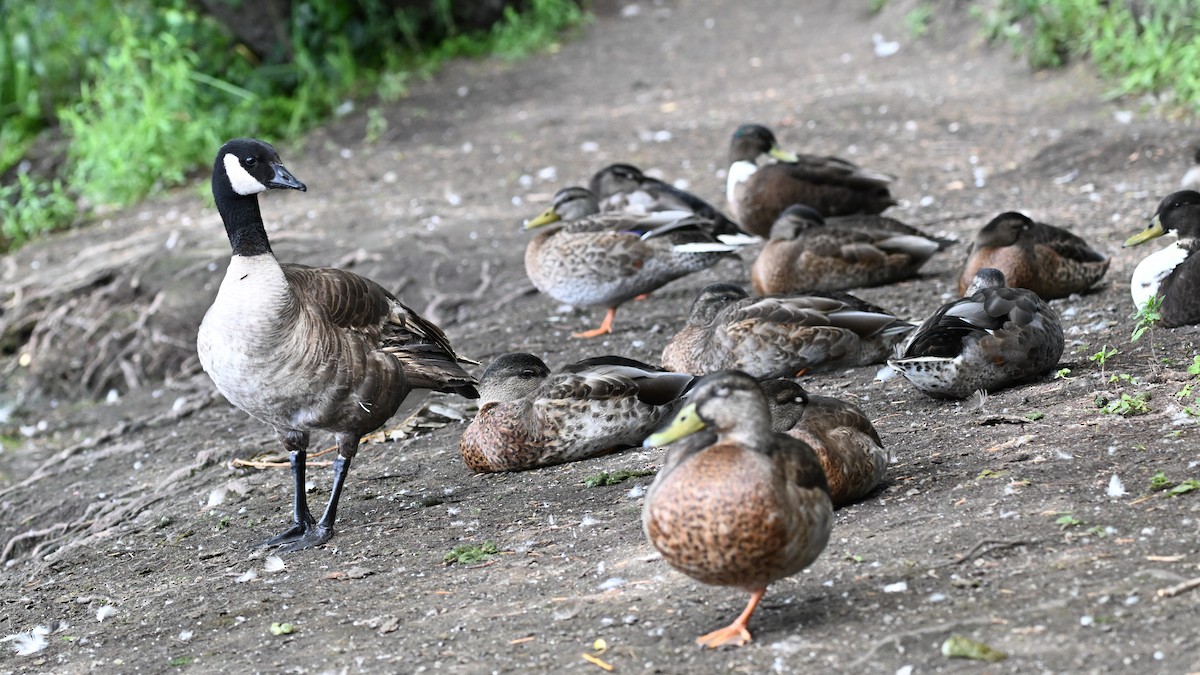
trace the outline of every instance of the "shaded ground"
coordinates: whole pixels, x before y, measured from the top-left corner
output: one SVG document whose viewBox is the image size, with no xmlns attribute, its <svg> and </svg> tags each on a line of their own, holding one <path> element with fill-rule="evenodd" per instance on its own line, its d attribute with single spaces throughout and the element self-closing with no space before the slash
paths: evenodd
<svg viewBox="0 0 1200 675">
<path fill-rule="evenodd" d="M 1200 495 L 1150 493 L 1150 477 L 1200 478 L 1197 425 L 1175 398 L 1198 346 L 1196 329 L 1162 330 L 1132 345 L 1128 278 L 1141 252 L 1121 249 L 1187 167 L 1188 126 L 1141 114 L 1117 121 L 1138 102 L 1106 102 L 1102 88 L 1083 70 L 1038 74 L 979 44 L 961 15 L 918 44 L 904 35 L 902 2 L 871 18 L 855 3 L 804 3 L 796 10 L 758 1 L 639 3 L 637 13 L 603 5 L 597 21 L 559 52 L 518 64 L 459 63 L 384 111 L 389 127 L 379 143 L 365 144 L 366 113 L 355 113 L 280 152 L 310 192 L 268 197 L 263 208 L 281 259 L 346 266 L 375 278 L 442 323 L 461 352 L 483 360 L 516 348 L 542 354 L 552 366 L 602 352 L 655 361 L 699 288 L 712 280 L 744 278 L 749 264 L 730 263 L 676 283 L 619 313 L 616 333 L 603 341 L 575 342 L 565 335 L 596 324 L 601 313 L 567 311 L 531 292 L 520 262 L 526 237 L 516 225 L 545 206 L 550 194 L 613 161 L 630 161 L 720 201 L 727 137 L 739 122 L 769 123 L 788 147 L 840 155 L 898 175 L 896 217 L 962 239 L 1004 209 L 1071 227 L 1113 257 L 1107 286 L 1098 292 L 1053 303 L 1065 318 L 1069 375 L 962 404 L 926 400 L 899 379 L 875 381 L 875 367 L 811 378 L 809 389 L 858 401 L 897 457 L 888 486 L 868 501 L 839 511 L 830 546 L 808 571 L 773 586 L 753 622 L 752 646 L 714 653 L 699 652 L 691 639 L 729 621 L 745 604 L 740 592 L 700 586 L 665 566 L 642 537 L 639 514 L 648 477 L 589 489 L 584 478 L 605 471 L 658 468 L 659 455 L 639 450 L 542 471 L 483 477 L 468 474 L 456 453 L 462 423 L 423 413 L 432 423 L 396 443 L 365 445 L 350 480 L 337 535 L 328 548 L 287 555 L 283 571 L 267 572 L 264 552 L 248 547 L 282 527 L 290 513 L 287 469 L 234 468 L 229 462 L 277 451 L 272 433 L 217 398 L 192 359 L 172 366 L 183 374 L 101 404 L 47 403 L 19 421 L 25 434 L 0 455 L 0 537 L 8 563 L 0 574 L 0 635 L 63 623 L 45 650 L 27 657 L 0 650 L 0 672 L 284 671 L 289 672 L 601 672 L 582 658 L 601 637 L 616 672 L 996 672 L 1188 672 L 1200 661 L 1200 616 L 1195 592 L 1160 598 L 1158 591 L 1200 574 Z M 190 344 L 196 322 L 220 281 L 228 249 L 217 214 L 190 190 L 110 216 L 93 228 L 29 246 L 4 261 L 4 284 L 29 296 L 64 275 L 103 290 L 129 272 L 128 243 L 168 248 L 165 280 L 127 284 L 148 336 Z M 860 294 L 903 315 L 921 319 L 949 296 L 965 244 L 931 260 L 920 279 Z M 985 665 L 944 659 L 938 647 L 952 632 L 965 634 L 1011 654 L 1006 662 Z M 1101 413 L 1095 399 L 1149 391 L 1149 413 L 1132 417 Z M 443 564 L 453 547 L 494 541 L 502 553 L 476 565 Z M 894 57 L 874 56 L 872 33 L 903 41 Z M 63 339 L 60 367 L 87 350 Z M 329 477 L 316 471 L 313 499 L 326 499 Z M 1105 344 L 1118 350 L 1102 367 L 1088 358 Z M 1129 494 L 1108 496 L 1114 474 Z M 293 634 L 273 635 L 276 622 L 292 622 Z M 429 398 L 437 404 L 463 409 L 454 398 Z M 121 356 L 136 375 L 137 353 Z M 57 316 L 66 332 L 75 310 Z"/>
</svg>

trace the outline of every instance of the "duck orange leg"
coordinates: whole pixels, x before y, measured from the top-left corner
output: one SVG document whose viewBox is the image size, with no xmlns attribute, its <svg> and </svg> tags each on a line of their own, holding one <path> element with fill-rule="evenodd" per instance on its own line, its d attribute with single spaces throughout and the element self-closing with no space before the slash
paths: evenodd
<svg viewBox="0 0 1200 675">
<path fill-rule="evenodd" d="M 612 333 L 612 325 L 615 315 L 616 307 L 609 307 L 605 317 L 601 324 L 598 328 L 572 334 L 572 337 L 579 338 L 589 338 Z"/>
<path fill-rule="evenodd" d="M 739 616 L 728 626 L 709 633 L 697 638 L 696 643 L 709 648 L 716 648 L 728 644 L 736 646 L 741 646 L 751 641 L 752 637 L 747 627 L 750 618 L 765 594 L 766 589 L 762 588 L 753 592 L 747 606 Z"/>
</svg>

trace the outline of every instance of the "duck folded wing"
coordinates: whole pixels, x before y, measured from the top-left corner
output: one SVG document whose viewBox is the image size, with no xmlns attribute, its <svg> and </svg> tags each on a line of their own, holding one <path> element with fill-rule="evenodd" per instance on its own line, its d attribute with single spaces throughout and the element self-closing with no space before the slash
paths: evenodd
<svg viewBox="0 0 1200 675">
<path fill-rule="evenodd" d="M 873 335 L 897 322 L 896 317 L 884 312 L 876 312 L 866 308 L 856 308 L 837 298 L 812 295 L 789 297 L 769 297 L 733 310 L 729 318 L 730 323 L 746 321 L 805 326 L 831 326 L 849 329 L 858 335 Z"/>
</svg>

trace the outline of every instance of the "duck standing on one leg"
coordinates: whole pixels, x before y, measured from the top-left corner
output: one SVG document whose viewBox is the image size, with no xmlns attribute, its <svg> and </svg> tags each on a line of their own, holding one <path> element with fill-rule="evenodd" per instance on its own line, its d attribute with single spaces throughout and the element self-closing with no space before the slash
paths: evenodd
<svg viewBox="0 0 1200 675">
<path fill-rule="evenodd" d="M 698 644 L 713 648 L 728 644 L 741 645 L 752 640 L 747 625 L 769 584 L 797 573 L 813 563 L 827 544 L 832 529 L 833 509 L 825 474 L 812 448 L 796 438 L 773 431 L 767 402 L 756 380 L 739 371 L 720 371 L 697 381 L 689 402 L 667 427 L 646 439 L 645 446 L 667 445 L 667 458 L 644 498 L 643 523 L 647 538 L 672 567 L 705 584 L 737 587 L 752 594 L 746 608 L 731 625 L 697 638 Z"/>
<path fill-rule="evenodd" d="M 200 326 L 197 343 L 200 362 L 220 392 L 236 407 L 274 427 L 290 458 L 294 481 L 293 526 L 263 544 L 293 551 L 319 545 L 332 538 L 339 499 L 361 437 L 389 420 L 412 389 L 425 388 L 476 398 L 475 379 L 463 370 L 445 334 L 373 281 L 343 270 L 279 263 L 272 252 L 261 216 L 257 193 L 280 188 L 307 190 L 286 170 L 273 146 L 255 139 L 232 139 L 217 153 L 212 180 L 212 191 L 232 247 L 232 258 L 215 300 Z M 305 462 L 310 433 L 314 431 L 334 432 L 338 448 L 329 503 L 319 521 L 310 514 L 305 492 Z"/>
</svg>

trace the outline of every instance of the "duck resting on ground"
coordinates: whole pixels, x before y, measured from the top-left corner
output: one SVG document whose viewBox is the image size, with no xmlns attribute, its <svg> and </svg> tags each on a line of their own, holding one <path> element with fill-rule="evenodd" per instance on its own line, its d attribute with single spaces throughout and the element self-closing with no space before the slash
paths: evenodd
<svg viewBox="0 0 1200 675">
<path fill-rule="evenodd" d="M 590 180 L 589 188 L 598 200 L 601 211 L 617 211 L 636 216 L 657 212 L 676 212 L 680 216 L 695 215 L 713 222 L 709 233 L 716 235 L 739 235 L 742 231 L 726 215 L 698 196 L 664 181 L 645 175 L 638 167 L 623 163 L 615 163 L 595 173 Z"/>
<path fill-rule="evenodd" d="M 943 305 L 912 334 L 898 357 L 887 362 L 920 390 L 933 397 L 962 398 L 980 389 L 991 392 L 1037 377 L 1057 365 L 1064 349 L 1064 338 L 1057 313 L 1038 295 L 1029 290 L 1006 287 L 1003 273 L 991 268 L 984 268 L 978 272 L 965 297 Z"/>
<path fill-rule="evenodd" d="M 1109 267 L 1109 260 L 1090 246 L 1085 240 L 1064 229 L 1035 221 L 1018 212 L 1006 212 L 995 217 L 977 233 L 958 281 L 960 295 L 969 287 L 980 269 L 993 268 L 1003 272 L 1008 287 L 1029 289 L 1047 301 L 1087 291 L 1103 277 Z"/>
<path fill-rule="evenodd" d="M 735 131 L 731 140 L 729 159 L 731 163 L 727 176 L 727 198 L 731 212 L 743 231 L 763 237 L 768 236 L 772 225 L 780 213 L 792 204 L 806 204 L 825 217 L 855 214 L 876 214 L 897 203 L 891 196 L 888 186 L 893 177 L 865 170 L 846 160 L 832 156 L 800 155 L 783 150 L 770 130 L 762 125 L 744 124 Z M 765 153 L 778 161 L 759 166 L 756 160 Z"/>
<path fill-rule="evenodd" d="M 709 231 L 712 222 L 693 215 L 679 220 L 668 216 L 665 222 L 650 214 L 642 219 L 618 212 L 600 213 L 594 194 L 582 187 L 568 187 L 558 191 L 550 208 L 526 224 L 526 229 L 544 228 L 529 241 L 525 254 L 526 274 L 538 290 L 563 303 L 581 307 L 602 306 L 608 310 L 599 328 L 574 334 L 573 337 L 588 338 L 611 333 L 617 307 L 629 300 L 651 292 L 676 279 L 711 266 L 732 254 L 736 247 L 720 243 Z"/>
<path fill-rule="evenodd" d="M 695 378 L 690 375 L 668 372 L 634 360 L 615 356 L 596 357 L 565 366 L 559 373 L 552 373 L 542 360 L 530 353 L 507 353 L 493 360 L 480 378 L 480 410 L 461 437 L 460 452 L 468 468 L 476 472 L 516 471 L 580 460 L 638 445 L 675 412 L 680 398 Z"/>
<path fill-rule="evenodd" d="M 662 365 L 669 370 L 700 375 L 726 369 L 738 369 L 760 378 L 789 376 L 806 371 L 825 371 L 882 362 L 914 327 L 882 309 L 849 294 L 835 291 L 753 298 L 739 285 L 719 283 L 706 286 L 694 301 L 685 325 L 665 346 L 662 355 Z"/>
<path fill-rule="evenodd" d="M 1162 325 L 1167 327 L 1200 324 L 1200 255 L 1195 255 L 1200 248 L 1200 192 L 1186 190 L 1173 193 L 1161 201 L 1148 228 L 1125 241 L 1124 246 L 1135 246 L 1168 233 L 1177 235 L 1176 241 L 1146 257 L 1136 267 L 1131 280 L 1131 292 L 1135 308 L 1142 309 L 1150 299 L 1157 297 L 1160 301 L 1159 312 Z"/>
<path fill-rule="evenodd" d="M 332 538 L 339 498 L 362 435 L 373 431 L 393 415 L 411 389 L 425 388 L 476 398 L 475 380 L 458 363 L 469 362 L 457 356 L 443 332 L 411 310 L 375 282 L 344 270 L 279 263 L 273 253 L 262 220 L 257 194 L 272 189 L 307 189 L 285 168 L 273 146 L 253 138 L 228 141 L 217 154 L 212 177 L 212 193 L 232 247 L 232 258 L 216 297 L 198 330 L 198 359 L 222 395 L 241 410 L 273 427 L 290 457 L 294 486 L 293 527 L 263 543 L 292 551 L 319 545 Z M 339 452 L 333 463 L 333 484 L 326 509 L 318 521 L 309 510 L 305 493 L 306 454 L 311 431 L 333 432 Z"/>
<path fill-rule="evenodd" d="M 892 227 L 872 226 L 867 219 L 891 220 L 881 216 L 862 216 L 825 219 L 809 206 L 796 204 L 784 210 L 771 228 L 770 240 L 763 246 L 751 269 L 751 278 L 755 291 L 763 295 L 791 293 L 807 290 L 836 290 L 889 284 L 912 277 L 943 244 L 938 240 L 921 234 L 911 227 L 909 232 L 898 232 Z"/>
<path fill-rule="evenodd" d="M 860 500 L 876 488 L 885 478 L 890 457 L 869 419 L 857 405 L 836 398 L 809 394 L 799 383 L 789 379 L 769 379 L 760 383 L 770 409 L 773 429 L 804 441 L 816 452 L 826 477 L 833 505 L 837 508 Z"/>
<path fill-rule="evenodd" d="M 769 408 L 756 380 L 738 371 L 722 371 L 698 380 L 687 404 L 667 427 L 646 439 L 645 447 L 666 445 L 667 458 L 644 498 L 643 524 L 648 540 L 672 567 L 704 584 L 738 587 L 752 595 L 744 611 L 728 626 L 699 637 L 697 643 L 713 648 L 728 644 L 741 645 L 752 640 L 747 623 L 771 583 L 795 574 L 811 564 L 826 546 L 832 529 L 833 509 L 824 472 L 813 449 L 800 440 L 772 430 Z"/>
</svg>

